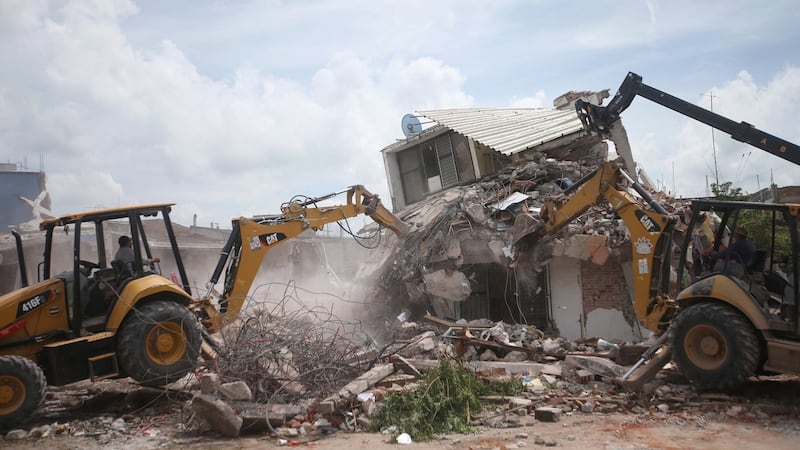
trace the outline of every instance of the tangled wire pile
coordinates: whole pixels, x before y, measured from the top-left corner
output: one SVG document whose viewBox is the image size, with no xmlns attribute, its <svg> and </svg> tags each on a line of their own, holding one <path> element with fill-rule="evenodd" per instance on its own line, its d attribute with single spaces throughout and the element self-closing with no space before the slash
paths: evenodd
<svg viewBox="0 0 800 450">
<path fill-rule="evenodd" d="M 270 403 L 289 403 L 303 399 L 320 398 L 337 390 L 370 368 L 382 352 L 358 322 L 347 322 L 337 317 L 333 312 L 333 308 L 308 307 L 296 297 L 296 289 L 287 289 L 283 299 L 273 304 L 262 302 L 222 333 L 219 345 L 219 374 L 224 381 L 245 381 L 253 393 L 254 401 Z"/>
</svg>

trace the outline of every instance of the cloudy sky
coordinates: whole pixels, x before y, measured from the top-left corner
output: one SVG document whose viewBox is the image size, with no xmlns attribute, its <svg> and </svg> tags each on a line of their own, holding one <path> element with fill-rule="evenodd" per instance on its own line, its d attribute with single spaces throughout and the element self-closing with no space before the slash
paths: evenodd
<svg viewBox="0 0 800 450">
<path fill-rule="evenodd" d="M 421 109 L 471 107 L 551 107 L 553 99 L 566 91 L 611 89 L 613 93 L 630 70 L 643 76 L 645 83 L 709 108 L 738 121 L 745 121 L 792 142 L 800 142 L 800 32 L 795 1 L 632 1 L 483 0 L 399 1 L 365 0 L 254 1 L 234 0 L 86 0 L 64 1 L 4 0 L 0 2 L 0 160 L 26 163 L 31 170 L 45 169 L 55 213 L 148 202 L 175 201 L 175 220 L 188 225 L 195 213 L 201 226 L 215 221 L 225 227 L 234 216 L 277 212 L 280 204 L 296 194 L 320 195 L 359 183 L 389 200 L 380 149 L 402 137 L 400 122 L 403 115 Z M 769 184 L 800 184 L 800 170 L 790 163 L 717 133 L 713 152 L 711 130 L 640 98 L 622 115 L 638 163 L 666 189 L 687 197 L 706 194 L 706 180 L 732 181 L 749 193 Z"/>
</svg>

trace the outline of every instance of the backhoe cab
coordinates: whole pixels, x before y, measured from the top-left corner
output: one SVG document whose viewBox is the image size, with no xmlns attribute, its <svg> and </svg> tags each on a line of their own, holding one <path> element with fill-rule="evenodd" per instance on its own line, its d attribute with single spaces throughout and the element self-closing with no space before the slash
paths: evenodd
<svg viewBox="0 0 800 450">
<path fill-rule="evenodd" d="M 798 286 L 799 222 L 800 205 L 702 200 L 692 202 L 692 216 L 687 233 L 698 232 L 707 216 L 713 213 L 720 218 L 713 240 L 712 254 L 719 255 L 716 263 L 706 261 L 699 278 L 691 282 L 679 278 L 676 297 L 680 310 L 671 327 L 671 348 L 673 359 L 683 373 L 702 386 L 728 390 L 742 384 L 748 377 L 761 372 L 800 374 L 800 319 L 797 308 Z M 741 261 L 737 254 L 724 251 L 732 246 L 734 232 L 741 229 L 748 230 L 748 237 L 756 247 L 753 256 L 747 261 Z M 687 258 L 681 258 L 677 273 L 686 273 Z M 683 242 L 682 254 L 691 254 L 690 241 Z"/>
<path fill-rule="evenodd" d="M 355 186 L 345 191 L 317 198 L 289 202 L 281 208 L 282 215 L 234 218 L 232 231 L 206 293 L 197 300 L 193 297 L 169 214 L 173 204 L 165 203 L 110 209 L 70 215 L 42 222 L 40 227 L 45 235 L 42 261 L 38 263 L 37 281 L 29 285 L 21 239 L 16 235 L 22 287 L 0 297 L 0 429 L 8 429 L 28 420 L 43 402 L 47 384 L 59 386 L 87 379 L 94 380 L 128 376 L 145 385 L 162 386 L 180 379 L 195 367 L 202 349 L 208 349 L 209 335 L 236 319 L 266 252 L 278 244 L 308 229 L 319 230 L 325 225 L 364 213 L 399 234 L 405 233 L 405 225 L 381 204 L 379 199 L 361 186 Z M 131 268 L 112 260 L 118 237 L 123 234 L 132 237 L 135 260 Z M 230 262 L 221 296 L 217 298 L 211 293 L 226 263 Z M 347 204 L 323 207 L 316 203 L 346 192 Z M 162 276 L 159 264 L 142 264 L 153 259 L 156 247 L 163 265 L 169 264 L 170 278 Z"/>
<path fill-rule="evenodd" d="M 86 379 L 93 380 L 129 376 L 146 385 L 160 386 L 178 380 L 193 367 L 199 353 L 201 334 L 194 315 L 186 306 L 193 300 L 169 217 L 172 204 L 163 203 L 73 214 L 42 222 L 40 226 L 45 238 L 42 259 L 37 266 L 36 282 L 28 284 L 21 242 L 17 239 L 22 288 L 0 297 L 0 428 L 8 428 L 26 420 L 39 406 L 43 398 L 46 384 L 58 386 Z M 157 236 L 159 245 L 171 250 L 180 279 L 173 281 L 161 276 L 157 265 L 142 265 L 143 258 L 152 258 L 153 242 L 147 239 L 151 232 Z M 132 238 L 135 261 L 132 267 L 112 262 L 117 239 L 122 233 Z M 164 224 L 159 232 L 156 227 L 159 223 Z"/>
</svg>

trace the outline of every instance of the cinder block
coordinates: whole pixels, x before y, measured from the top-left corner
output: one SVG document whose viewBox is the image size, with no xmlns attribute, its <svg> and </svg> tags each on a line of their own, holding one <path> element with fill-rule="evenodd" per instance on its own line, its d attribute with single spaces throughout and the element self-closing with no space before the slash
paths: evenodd
<svg viewBox="0 0 800 450">
<path fill-rule="evenodd" d="M 535 419 L 542 422 L 557 422 L 559 419 L 562 412 L 561 409 L 552 407 L 540 407 L 535 410 Z"/>
</svg>

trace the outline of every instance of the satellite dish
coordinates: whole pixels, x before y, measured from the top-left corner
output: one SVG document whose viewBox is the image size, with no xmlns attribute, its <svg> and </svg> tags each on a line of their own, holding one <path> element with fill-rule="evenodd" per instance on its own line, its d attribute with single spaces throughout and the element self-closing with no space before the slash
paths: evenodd
<svg viewBox="0 0 800 450">
<path fill-rule="evenodd" d="M 405 136 L 408 137 L 412 134 L 419 134 L 422 130 L 421 124 L 419 120 L 415 115 L 411 114 L 407 114 L 403 116 L 401 123 L 402 129 Z"/>
</svg>

